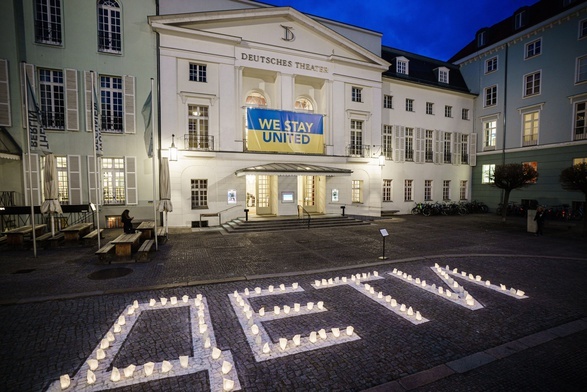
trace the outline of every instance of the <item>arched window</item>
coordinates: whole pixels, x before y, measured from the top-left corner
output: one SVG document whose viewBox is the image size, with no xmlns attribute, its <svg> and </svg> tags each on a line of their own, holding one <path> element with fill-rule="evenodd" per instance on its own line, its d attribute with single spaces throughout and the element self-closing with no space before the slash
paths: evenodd
<svg viewBox="0 0 587 392">
<path fill-rule="evenodd" d="M 121 10 L 120 6 L 116 0 L 99 0 L 97 8 L 98 24 L 98 48 L 100 52 L 117 53 L 121 53 L 122 49 L 122 43 Z"/>
<path fill-rule="evenodd" d="M 247 96 L 246 101 L 245 100 L 246 105 L 264 107 L 268 106 L 265 98 L 261 93 L 257 92 L 252 92 Z"/>
<path fill-rule="evenodd" d="M 314 112 L 314 105 L 310 99 L 304 97 L 300 97 L 295 101 L 295 105 L 294 106 L 295 110 L 302 110 L 308 112 Z"/>
</svg>

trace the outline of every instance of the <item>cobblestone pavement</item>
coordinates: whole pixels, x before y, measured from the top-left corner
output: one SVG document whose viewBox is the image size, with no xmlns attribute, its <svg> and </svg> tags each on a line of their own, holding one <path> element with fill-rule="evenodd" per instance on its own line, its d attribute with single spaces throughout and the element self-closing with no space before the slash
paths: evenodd
<svg viewBox="0 0 587 392">
<path fill-rule="evenodd" d="M 587 245 L 573 225 L 549 223 L 542 238 L 526 233 L 523 221 L 512 217 L 505 225 L 492 215 L 474 215 L 463 217 L 402 216 L 359 227 L 225 235 L 218 231 L 172 231 L 170 238 L 146 263 L 98 264 L 94 248 L 71 246 L 39 251 L 36 259 L 30 250 L 0 249 L 0 391 L 60 391 L 59 376 L 68 375 L 72 384 L 67 390 L 166 391 L 221 391 L 224 386 L 247 391 L 514 391 L 580 391 L 587 383 L 587 357 L 583 354 L 587 341 Z M 93 272 L 128 267 L 129 275 L 96 281 L 87 277 Z M 381 228 L 387 229 L 386 260 L 377 260 L 382 254 Z M 92 373 L 97 381 L 88 384 L 89 362 L 103 355 Z M 130 365 L 137 365 L 133 375 L 123 375 Z M 119 381 L 111 380 L 118 368 L 122 374 Z M 154 373 L 146 375 L 149 363 L 154 363 Z M 179 361 L 187 356 L 187 367 Z"/>
</svg>

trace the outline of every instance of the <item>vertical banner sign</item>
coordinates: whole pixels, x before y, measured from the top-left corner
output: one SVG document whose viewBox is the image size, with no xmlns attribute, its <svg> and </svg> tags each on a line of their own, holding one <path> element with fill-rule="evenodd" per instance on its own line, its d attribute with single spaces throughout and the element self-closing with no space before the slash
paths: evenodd
<svg viewBox="0 0 587 392">
<path fill-rule="evenodd" d="M 97 156 L 103 156 L 103 148 L 101 132 L 100 115 L 99 109 L 100 102 L 97 95 L 96 89 L 94 84 L 92 82 L 93 93 L 94 97 L 93 108 L 94 113 L 93 114 L 94 119 L 95 139 L 95 150 Z"/>
<path fill-rule="evenodd" d="M 145 145 L 148 157 L 151 158 L 153 157 L 153 133 L 151 121 L 152 113 L 152 90 L 148 96 L 145 102 L 141 111 L 144 120 L 145 126 L 145 132 L 144 137 Z"/>
<path fill-rule="evenodd" d="M 36 97 L 27 74 L 26 76 L 26 80 L 28 92 L 27 96 L 29 137 L 30 143 L 30 151 L 39 153 L 43 155 L 51 153 L 46 133 L 43 124 L 42 112 L 37 103 Z"/>
<path fill-rule="evenodd" d="M 323 154 L 324 150 L 323 121 L 323 115 L 254 108 L 247 108 L 247 146 L 249 151 L 264 151 L 294 153 Z"/>
</svg>

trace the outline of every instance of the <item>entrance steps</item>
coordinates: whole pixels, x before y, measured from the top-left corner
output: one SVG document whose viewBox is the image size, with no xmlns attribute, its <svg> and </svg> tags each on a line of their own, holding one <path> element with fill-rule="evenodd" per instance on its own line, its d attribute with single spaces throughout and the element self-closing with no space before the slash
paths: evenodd
<svg viewBox="0 0 587 392">
<path fill-rule="evenodd" d="M 244 218 L 238 218 L 221 225 L 225 230 L 230 233 L 260 232 L 271 231 L 296 230 L 308 229 L 308 219 L 287 218 L 281 219 L 277 218 L 267 219 L 255 219 L 246 221 Z M 312 216 L 309 227 L 311 229 L 321 228 L 344 227 L 360 225 L 369 225 L 370 222 L 346 216 L 322 217 Z"/>
</svg>

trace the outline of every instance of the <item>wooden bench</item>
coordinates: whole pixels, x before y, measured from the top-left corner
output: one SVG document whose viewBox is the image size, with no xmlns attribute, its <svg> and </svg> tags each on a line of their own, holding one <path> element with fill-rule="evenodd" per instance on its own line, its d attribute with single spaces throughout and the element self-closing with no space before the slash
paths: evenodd
<svg viewBox="0 0 587 392">
<path fill-rule="evenodd" d="M 165 229 L 164 227 L 158 227 L 157 232 L 157 236 L 158 244 L 162 244 L 166 242 L 168 238 L 166 234 Z"/>
<path fill-rule="evenodd" d="M 148 254 L 153 246 L 154 245 L 154 241 L 152 238 L 151 240 L 147 240 L 143 242 L 143 243 L 139 248 L 135 255 L 135 261 L 138 262 L 147 261 L 148 259 Z"/>
<path fill-rule="evenodd" d="M 93 225 L 92 223 L 78 223 L 67 227 L 61 230 L 65 235 L 65 241 L 77 241 L 79 240 L 88 233 Z"/>
<path fill-rule="evenodd" d="M 109 242 L 97 251 L 94 253 L 99 257 L 100 261 L 108 261 L 110 262 L 114 255 L 115 247 L 115 245 Z"/>
<path fill-rule="evenodd" d="M 7 236 L 5 235 L 3 236 L 1 236 L 0 239 L 0 245 L 2 245 L 7 242 Z"/>
<path fill-rule="evenodd" d="M 93 244 L 94 240 L 96 240 L 98 235 L 98 229 L 96 229 L 87 234 L 82 238 L 85 245 L 88 245 Z M 103 229 L 99 229 L 100 237 L 102 240 L 104 237 L 101 233 L 105 230 Z"/>
<path fill-rule="evenodd" d="M 115 239 L 110 242 L 115 245 L 116 249 L 116 256 L 123 257 L 130 257 L 133 249 L 137 249 L 138 243 L 142 233 L 138 233 L 126 234 L 121 234 Z"/>
<path fill-rule="evenodd" d="M 31 236 L 33 229 L 31 225 L 9 230 L 3 233 L 7 236 L 7 243 L 17 247 L 21 247 L 24 243 L 24 236 Z M 39 225 L 35 225 L 35 235 L 40 236 L 44 233 L 47 226 L 46 224 L 41 224 Z"/>
<path fill-rule="evenodd" d="M 41 246 L 45 248 L 53 248 L 58 246 L 60 242 L 64 241 L 64 234 L 62 233 L 58 233 L 54 235 L 56 236 L 52 236 L 50 232 L 48 232 L 36 238 L 37 243 Z"/>
<path fill-rule="evenodd" d="M 137 230 L 141 231 L 142 235 L 141 237 L 143 240 L 147 240 L 153 238 L 153 234 L 155 226 L 155 222 L 153 221 L 143 221 L 138 225 Z"/>
</svg>

